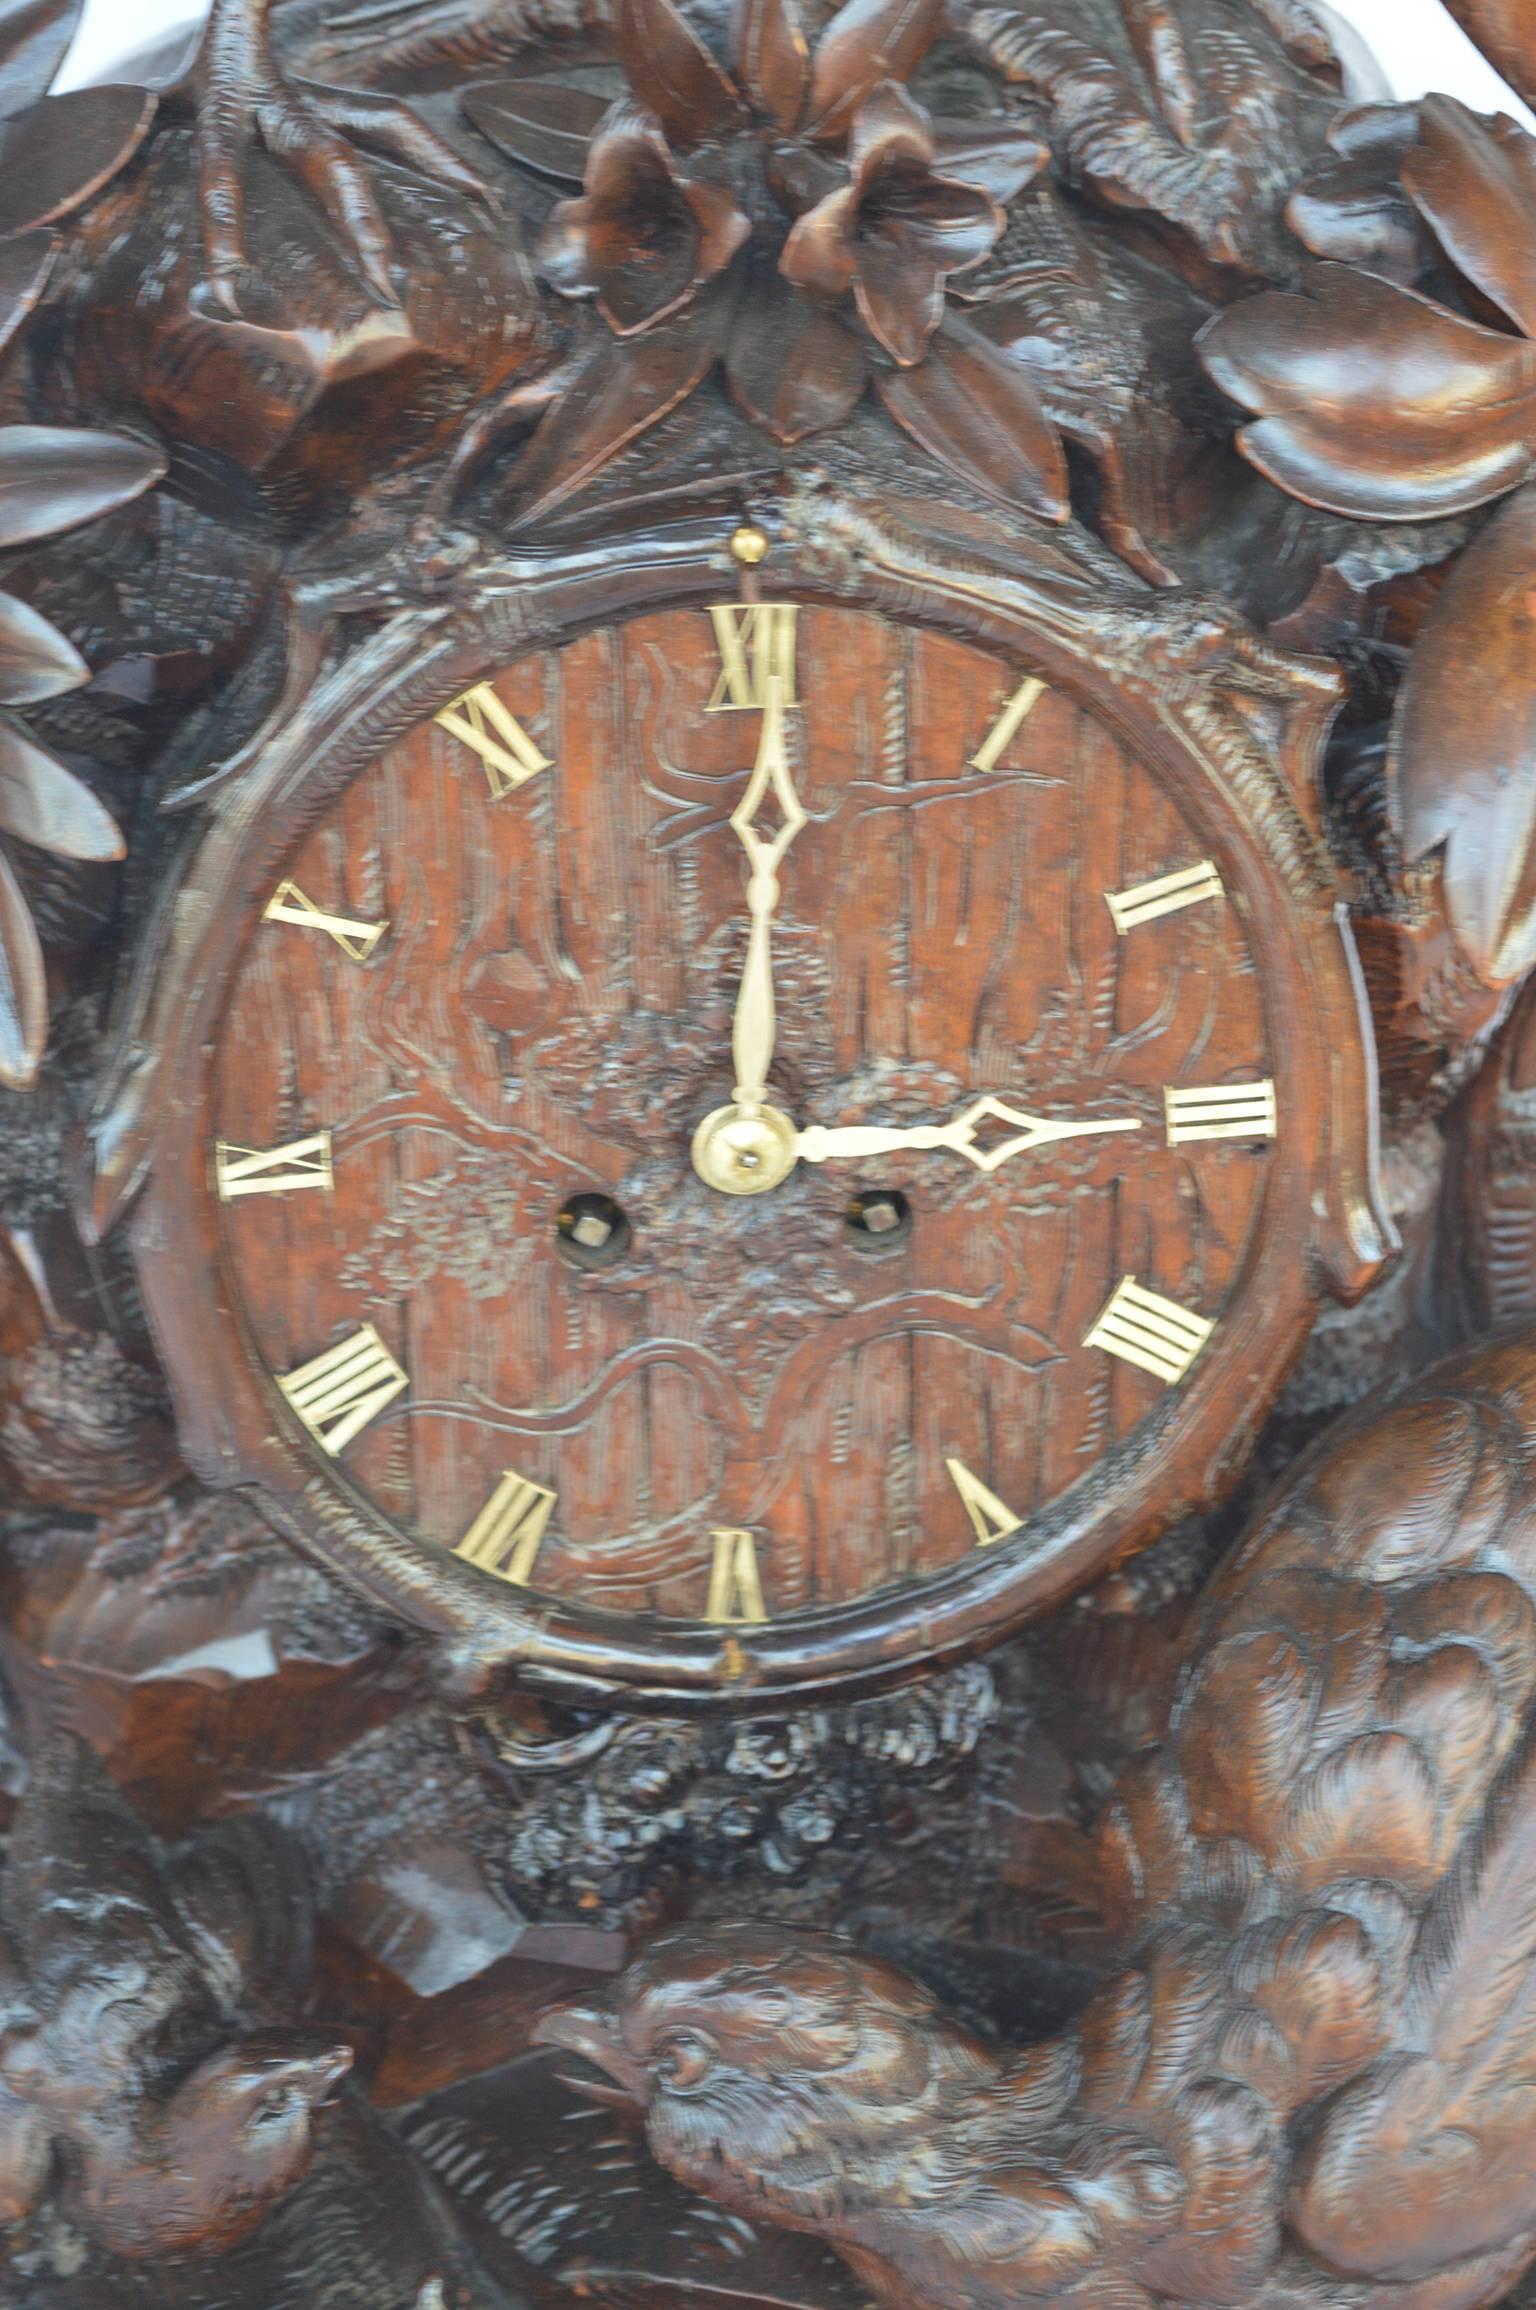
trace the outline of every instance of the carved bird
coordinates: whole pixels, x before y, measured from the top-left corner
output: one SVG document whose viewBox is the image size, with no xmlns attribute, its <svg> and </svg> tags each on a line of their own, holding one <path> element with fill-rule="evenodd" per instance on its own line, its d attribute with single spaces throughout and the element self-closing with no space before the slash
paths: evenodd
<svg viewBox="0 0 1536 2310">
<path fill-rule="evenodd" d="M 240 2237 L 298 2178 L 311 2159 L 316 2113 L 351 2067 L 351 2049 L 314 2030 L 281 2026 L 276 2017 L 285 1983 L 289 2001 L 308 1975 L 309 1896 L 288 1846 L 254 1819 L 224 1823 L 185 1856 L 162 1858 L 87 1746 L 61 1734 L 39 1752 L 17 1818 L 0 1895 L 0 2222 L 15 2223 L 35 2210 L 57 2176 L 62 2210 L 102 2245 L 121 2255 L 167 2254 Z"/>
<path fill-rule="evenodd" d="M 1167 1736 L 1130 1768 L 1100 1825 L 1104 1878 L 1122 1937 L 1121 1966 L 1065 2034 L 1018 2052 L 978 2041 L 905 1976 L 838 1940 L 759 1924 L 675 1933 L 655 1942 L 600 2001 L 558 2008 L 539 2025 L 542 2040 L 579 2052 L 643 2110 L 650 2150 L 672 2174 L 741 2214 L 824 2236 L 891 2310 L 997 2310 L 1038 2301 L 1130 2310 L 1161 2302 L 1267 2310 L 1467 2310 L 1497 2300 L 1536 2253 L 1536 1496 L 1536 1333 L 1447 1364 L 1325 1438 L 1218 1574 L 1198 1614 Z"/>
</svg>

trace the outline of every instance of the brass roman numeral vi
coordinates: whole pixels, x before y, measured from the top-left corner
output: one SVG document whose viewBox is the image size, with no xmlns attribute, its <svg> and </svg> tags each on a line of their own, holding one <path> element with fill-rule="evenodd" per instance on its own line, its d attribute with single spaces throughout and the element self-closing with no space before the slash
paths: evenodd
<svg viewBox="0 0 1536 2310">
<path fill-rule="evenodd" d="M 219 1199 L 226 1204 L 242 1197 L 316 1188 L 329 1192 L 334 1186 L 331 1133 L 327 1130 L 271 1150 L 254 1150 L 219 1140 L 215 1149 L 215 1174 Z"/>
<path fill-rule="evenodd" d="M 532 1576 L 535 1561 L 558 1496 L 555 1491 L 509 1469 L 453 1551 L 463 1560 L 514 1585 L 527 1585 Z"/>
<path fill-rule="evenodd" d="M 263 920 L 287 923 L 324 932 L 355 962 L 366 963 L 389 926 L 385 923 L 372 924 L 328 914 L 307 897 L 294 881 L 284 880 L 265 909 Z"/>
<path fill-rule="evenodd" d="M 337 1456 L 375 1417 L 409 1385 L 408 1377 L 371 1324 L 365 1324 L 353 1335 L 287 1375 L 278 1375 L 277 1383 L 293 1410 L 317 1443 L 331 1457 Z"/>
<path fill-rule="evenodd" d="M 970 759 L 969 766 L 985 773 L 993 771 L 1012 740 L 1045 691 L 1046 683 L 1030 676 L 1022 682 L 1005 706 L 982 743 Z"/>
<path fill-rule="evenodd" d="M 1171 1147 L 1202 1140 L 1273 1138 L 1277 1132 L 1277 1108 L 1274 1082 L 1267 1079 L 1256 1083 L 1164 1090 L 1167 1144 Z"/>
<path fill-rule="evenodd" d="M 773 675 L 780 677 L 782 706 L 795 706 L 795 652 L 797 605 L 781 603 L 711 605 L 710 611 L 721 670 L 706 711 L 763 710 L 767 704 L 768 684 Z"/>
<path fill-rule="evenodd" d="M 505 705 L 488 681 L 475 687 L 435 716 L 436 722 L 481 757 L 493 798 L 500 799 L 553 765 Z"/>
<path fill-rule="evenodd" d="M 1216 1327 L 1213 1322 L 1175 1302 L 1145 1289 L 1131 1276 L 1124 1277 L 1084 1340 L 1085 1347 L 1097 1347 L 1173 1385 L 1187 1374 Z"/>
<path fill-rule="evenodd" d="M 1118 933 L 1123 937 L 1132 929 L 1170 913 L 1225 895 L 1218 869 L 1211 860 L 1205 860 L 1194 866 L 1119 892 L 1104 894 Z"/>
<path fill-rule="evenodd" d="M 753 1533 L 744 1529 L 716 1529 L 711 1532 L 714 1554 L 705 1618 L 710 1622 L 726 1624 L 762 1623 L 767 1620 Z"/>
<path fill-rule="evenodd" d="M 978 1545 L 990 1545 L 1021 1529 L 1023 1523 L 992 1490 L 983 1483 L 956 1457 L 946 1457 L 945 1465 L 973 1527 Z"/>
</svg>

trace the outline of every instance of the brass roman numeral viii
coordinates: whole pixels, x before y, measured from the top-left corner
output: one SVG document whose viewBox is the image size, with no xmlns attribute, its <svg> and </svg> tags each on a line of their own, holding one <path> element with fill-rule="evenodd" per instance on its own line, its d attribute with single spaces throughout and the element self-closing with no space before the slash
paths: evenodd
<svg viewBox="0 0 1536 2310">
<path fill-rule="evenodd" d="M 277 1381 L 287 1401 L 316 1442 L 331 1457 L 337 1456 L 375 1417 L 409 1385 L 408 1377 L 371 1324 L 365 1324 L 353 1335 Z"/>
</svg>

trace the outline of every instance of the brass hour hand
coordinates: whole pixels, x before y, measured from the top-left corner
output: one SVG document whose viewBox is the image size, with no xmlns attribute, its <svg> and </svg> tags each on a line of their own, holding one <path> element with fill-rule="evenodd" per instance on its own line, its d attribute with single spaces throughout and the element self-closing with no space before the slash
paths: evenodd
<svg viewBox="0 0 1536 2310">
<path fill-rule="evenodd" d="M 1033 1117 L 990 1096 L 983 1096 L 947 1124 L 901 1127 L 867 1126 L 828 1127 L 812 1126 L 799 1132 L 794 1148 L 798 1159 L 813 1163 L 842 1159 L 858 1159 L 911 1150 L 948 1150 L 962 1155 L 983 1172 L 991 1173 L 1015 1156 L 1064 1140 L 1139 1130 L 1142 1126 L 1138 1117 L 1092 1121 L 1066 1121 Z M 978 1127 L 987 1118 L 1017 1127 L 1014 1135 L 984 1150 L 977 1142 Z"/>
<path fill-rule="evenodd" d="M 775 670 L 767 678 L 760 743 L 751 779 L 730 821 L 747 854 L 751 871 L 748 884 L 749 939 L 733 1028 L 734 1105 L 744 1118 L 755 1116 L 763 1104 L 775 1045 L 776 1027 L 770 929 L 780 893 L 778 870 L 788 849 L 808 820 L 792 781 L 785 740 L 783 676 Z M 765 839 L 753 823 L 770 796 L 777 803 L 781 821 L 775 834 Z"/>
</svg>

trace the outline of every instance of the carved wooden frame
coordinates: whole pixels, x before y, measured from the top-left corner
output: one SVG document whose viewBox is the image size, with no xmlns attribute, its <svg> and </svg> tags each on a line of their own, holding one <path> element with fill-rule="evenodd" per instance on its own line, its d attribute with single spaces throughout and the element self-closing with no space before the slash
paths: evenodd
<svg viewBox="0 0 1536 2310">
<path fill-rule="evenodd" d="M 227 1291 L 209 1163 L 210 1050 L 226 989 L 265 899 L 311 827 L 382 749 L 499 666 L 609 621 L 712 601 L 736 589 L 721 523 L 695 520 L 652 532 L 622 557 L 602 542 L 534 560 L 488 556 L 465 576 L 452 605 L 408 608 L 309 689 L 246 774 L 220 792 L 119 1034 L 118 1078 L 135 1084 L 123 1127 L 97 1127 L 132 1174 L 134 1251 L 149 1318 L 175 1391 L 184 1456 L 209 1485 L 250 1487 L 285 1534 L 442 1646 L 448 1686 L 478 1696 L 514 1683 L 577 1703 L 740 1711 L 880 1688 L 1004 1636 L 1185 1515 L 1209 1506 L 1234 1478 L 1309 1329 L 1321 1291 L 1357 1297 L 1391 1256 L 1395 1240 L 1375 1187 L 1374 1044 L 1350 930 L 1303 796 L 1332 708 L 1316 670 L 1296 661 L 1296 695 L 1250 748 L 1239 780 L 1209 727 L 1225 644 L 1240 654 L 1246 635 L 1218 605 L 1171 629 L 1164 595 L 1124 593 L 1106 623 L 1104 587 L 1021 541 L 1016 558 L 889 522 L 852 500 L 823 493 L 809 522 L 780 521 L 763 594 L 865 608 L 944 630 L 1011 659 L 1095 713 L 1156 772 L 1210 845 L 1258 961 L 1278 1095 L 1288 1121 L 1241 1278 L 1218 1340 L 1181 1392 L 1019 1534 L 911 1586 L 762 1626 L 645 1622 L 493 1582 L 365 1506 L 339 1468 L 324 1470 L 259 1358 Z"/>
</svg>

